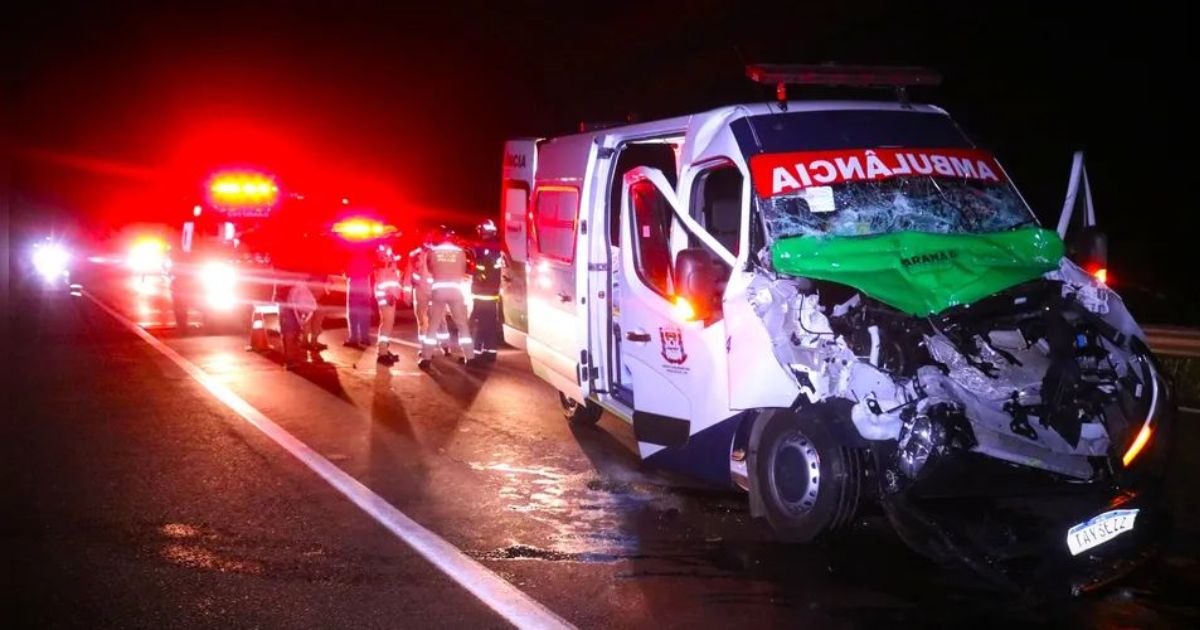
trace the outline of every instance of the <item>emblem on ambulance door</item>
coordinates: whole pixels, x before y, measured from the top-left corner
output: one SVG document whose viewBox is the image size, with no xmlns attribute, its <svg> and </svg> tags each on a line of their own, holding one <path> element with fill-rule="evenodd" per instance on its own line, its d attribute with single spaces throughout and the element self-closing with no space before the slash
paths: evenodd
<svg viewBox="0 0 1200 630">
<path fill-rule="evenodd" d="M 683 338 L 681 330 L 672 328 L 659 328 L 662 349 L 661 354 L 666 361 L 671 364 L 680 365 L 686 362 L 687 356 L 683 342 Z"/>
</svg>

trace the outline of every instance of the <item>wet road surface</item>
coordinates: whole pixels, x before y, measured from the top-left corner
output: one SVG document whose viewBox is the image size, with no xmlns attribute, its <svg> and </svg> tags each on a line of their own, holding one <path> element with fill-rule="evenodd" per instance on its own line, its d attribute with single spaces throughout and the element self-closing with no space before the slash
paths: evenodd
<svg viewBox="0 0 1200 630">
<path fill-rule="evenodd" d="M 1200 583 L 1196 538 L 1200 525 L 1196 479 L 1199 416 L 1181 416 L 1173 488 L 1178 520 L 1164 553 L 1110 590 L 1033 608 L 988 591 L 958 570 L 939 568 L 910 553 L 870 514 L 844 538 L 817 546 L 774 543 L 765 524 L 749 518 L 743 496 L 699 485 L 643 465 L 636 456 L 631 429 L 609 415 L 596 427 L 572 428 L 562 419 L 554 391 L 531 374 L 523 356 L 510 349 L 489 369 L 467 369 L 440 359 L 429 374 L 416 370 L 412 348 L 398 348 L 402 360 L 389 370 L 376 365 L 374 355 L 340 347 L 344 330 L 327 331 L 322 362 L 286 372 L 273 357 L 245 352 L 246 336 L 186 333 L 155 325 L 171 321 L 170 308 L 114 279 L 96 276 L 88 288 L 324 457 L 411 517 L 573 624 L 590 627 L 767 625 L 829 627 L 1024 623 L 1101 626 L 1189 626 L 1200 622 L 1194 595 Z M 505 625 L 499 617 L 222 405 L 189 376 L 85 298 L 30 293 L 16 306 L 12 387 L 15 422 L 8 423 L 13 506 L 8 538 L 20 617 L 48 625 L 480 626 Z"/>
</svg>

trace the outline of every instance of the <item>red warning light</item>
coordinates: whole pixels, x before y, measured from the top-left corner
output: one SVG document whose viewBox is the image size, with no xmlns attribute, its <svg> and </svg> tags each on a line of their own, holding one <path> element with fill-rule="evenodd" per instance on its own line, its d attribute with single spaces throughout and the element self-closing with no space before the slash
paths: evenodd
<svg viewBox="0 0 1200 630">
<path fill-rule="evenodd" d="M 360 218 L 350 218 L 334 224 L 332 230 L 347 240 L 366 240 L 380 237 L 397 232 L 397 228 L 393 225 L 381 223 L 372 219 Z"/>
<path fill-rule="evenodd" d="M 222 173 L 212 178 L 209 187 L 209 194 L 214 204 L 229 206 L 271 206 L 277 201 L 279 188 L 270 177 L 257 173 L 242 173 Z"/>
</svg>

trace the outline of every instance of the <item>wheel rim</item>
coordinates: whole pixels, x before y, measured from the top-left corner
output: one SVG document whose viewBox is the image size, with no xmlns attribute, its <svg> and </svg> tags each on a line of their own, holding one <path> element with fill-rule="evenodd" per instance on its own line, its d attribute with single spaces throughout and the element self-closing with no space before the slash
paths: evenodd
<svg viewBox="0 0 1200 630">
<path fill-rule="evenodd" d="M 772 491 L 781 507 L 791 515 L 800 515 L 806 513 L 815 506 L 820 488 L 820 459 L 815 446 L 810 439 L 798 430 L 792 430 L 787 433 L 776 443 L 771 455 L 770 478 Z"/>
</svg>

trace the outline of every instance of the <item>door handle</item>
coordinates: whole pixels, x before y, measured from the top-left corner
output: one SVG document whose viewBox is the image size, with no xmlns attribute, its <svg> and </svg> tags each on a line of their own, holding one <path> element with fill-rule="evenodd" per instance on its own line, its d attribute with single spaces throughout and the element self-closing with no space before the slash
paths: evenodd
<svg viewBox="0 0 1200 630">
<path fill-rule="evenodd" d="M 652 338 L 650 334 L 643 331 L 632 331 L 626 333 L 625 337 L 629 341 L 637 343 L 646 343 L 650 342 Z"/>
<path fill-rule="evenodd" d="M 572 297 L 566 293 L 559 291 L 558 296 L 561 302 L 566 303 L 572 301 Z"/>
</svg>

